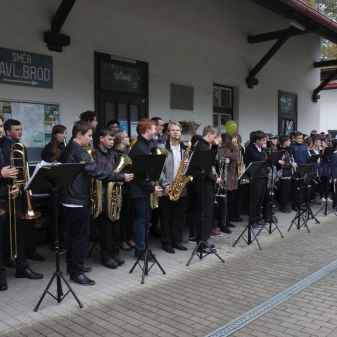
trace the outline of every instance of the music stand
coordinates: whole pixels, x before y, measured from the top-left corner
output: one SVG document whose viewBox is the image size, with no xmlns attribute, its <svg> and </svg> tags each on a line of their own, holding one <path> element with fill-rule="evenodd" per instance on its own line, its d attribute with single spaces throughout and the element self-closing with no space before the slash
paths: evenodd
<svg viewBox="0 0 337 337">
<path fill-rule="evenodd" d="M 85 164 L 79 163 L 68 163 L 64 164 L 52 164 L 41 167 L 32 178 L 25 188 L 33 191 L 36 193 L 45 193 L 49 192 L 52 198 L 54 207 L 55 244 L 56 262 L 56 269 L 53 274 L 43 293 L 34 309 L 35 313 L 36 312 L 47 293 L 55 299 L 59 303 L 70 293 L 74 296 L 80 308 L 83 308 L 83 304 L 80 301 L 68 282 L 65 278 L 60 268 L 59 234 L 58 221 L 58 200 L 57 193 L 59 188 L 69 186 L 82 170 Z M 57 287 L 56 296 L 48 291 L 55 277 Z M 62 285 L 62 279 L 68 288 L 67 294 L 63 294 Z"/>
<path fill-rule="evenodd" d="M 285 150 L 279 150 L 281 151 L 277 151 L 271 152 L 270 157 L 267 161 L 269 165 L 269 170 L 271 170 L 271 175 L 270 179 L 268 176 L 269 182 L 268 180 L 269 185 L 268 189 L 267 204 L 268 205 L 267 214 L 268 217 L 266 222 L 260 230 L 258 231 L 257 236 L 258 236 L 263 229 L 267 230 L 269 234 L 271 234 L 276 230 L 278 230 L 283 239 L 283 235 L 279 228 L 278 224 L 278 220 L 276 216 L 272 214 L 273 202 L 273 193 L 275 181 L 274 168 L 278 163 L 281 159 L 284 154 Z M 266 224 L 268 224 L 268 229 L 266 225 Z M 275 228 L 272 228 L 274 224 Z"/>
<path fill-rule="evenodd" d="M 151 180 L 152 181 L 158 181 L 164 165 L 166 157 L 166 155 L 157 155 L 144 154 L 135 156 L 132 160 L 132 165 L 129 172 L 134 173 L 134 181 L 137 182 L 137 180 L 144 181 L 149 184 Z M 132 268 L 130 269 L 129 273 L 132 273 L 136 266 L 138 265 L 142 271 L 142 275 L 141 284 L 144 284 L 145 278 L 148 274 L 152 267 L 156 264 L 162 272 L 163 274 L 167 274 L 159 263 L 157 259 L 148 246 L 149 219 L 150 217 L 149 213 L 150 203 L 150 194 L 148 194 L 148 206 L 146 209 L 145 239 L 145 250 L 138 257 Z M 153 257 L 153 261 L 149 268 L 149 258 Z M 141 260 L 145 260 L 144 261 L 143 267 L 140 262 Z"/>
<path fill-rule="evenodd" d="M 201 227 L 206 225 L 205 222 L 205 199 L 204 201 L 205 193 L 205 184 L 206 174 L 211 171 L 211 168 L 216 156 L 216 151 L 198 151 L 193 153 L 190 159 L 188 167 L 185 174 L 193 176 L 195 184 L 196 178 L 200 178 L 201 190 L 201 217 L 200 219 L 201 223 Z M 207 241 L 200 240 L 197 244 L 185 266 L 189 266 L 190 263 L 196 254 L 200 260 L 209 255 L 210 254 L 215 254 L 223 264 L 224 261 L 217 253 L 215 249 L 210 246 Z M 208 247 L 208 252 L 203 251 L 204 247 Z"/>
<path fill-rule="evenodd" d="M 252 229 L 250 221 L 250 219 L 248 219 L 248 223 L 244 229 L 236 240 L 233 245 L 234 248 L 240 239 L 242 239 L 247 243 L 245 244 L 250 245 L 254 240 L 257 243 L 260 250 L 262 249 L 257 238 L 257 236 Z M 238 178 L 239 182 L 242 179 L 247 179 L 252 180 L 258 171 L 265 165 L 266 165 L 266 161 L 258 161 L 254 162 L 251 162 L 246 169 Z M 247 239 L 243 236 L 247 230 Z M 251 188 L 249 193 L 253 193 Z M 252 240 L 252 236 L 254 237 Z"/>
<path fill-rule="evenodd" d="M 311 233 L 307 224 L 310 219 L 315 219 L 316 223 L 320 223 L 315 217 L 310 207 L 310 195 L 308 187 L 305 196 L 305 200 L 304 205 L 301 201 L 301 197 L 304 185 L 305 175 L 312 169 L 315 164 L 313 163 L 309 163 L 307 164 L 300 164 L 297 168 L 294 174 L 297 178 L 299 182 L 299 186 L 296 188 L 298 192 L 297 197 L 297 202 L 298 208 L 297 212 L 290 225 L 287 232 L 289 232 L 293 224 L 297 223 L 296 227 L 297 227 L 298 231 L 302 226 L 306 227 L 308 232 Z M 301 220 L 304 222 L 301 224 Z"/>
</svg>

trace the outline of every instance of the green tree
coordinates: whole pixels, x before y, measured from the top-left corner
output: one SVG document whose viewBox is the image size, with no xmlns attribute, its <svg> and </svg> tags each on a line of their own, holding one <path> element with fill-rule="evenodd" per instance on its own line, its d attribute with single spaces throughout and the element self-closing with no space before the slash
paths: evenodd
<svg viewBox="0 0 337 337">
<path fill-rule="evenodd" d="M 337 1 L 335 0 L 306 0 L 307 4 L 315 8 L 319 11 L 327 16 L 331 19 L 337 22 Z M 321 58 L 326 60 L 331 59 L 337 59 L 337 45 L 325 39 L 322 39 L 321 46 Z"/>
</svg>

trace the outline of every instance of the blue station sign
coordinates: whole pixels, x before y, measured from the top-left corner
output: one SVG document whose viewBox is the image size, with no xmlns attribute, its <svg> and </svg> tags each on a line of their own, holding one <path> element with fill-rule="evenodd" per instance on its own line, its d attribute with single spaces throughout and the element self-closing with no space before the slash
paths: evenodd
<svg viewBox="0 0 337 337">
<path fill-rule="evenodd" d="M 0 84 L 23 85 L 32 87 L 53 88 L 53 60 L 51 56 L 32 53 L 24 51 L 2 48 L 0 46 Z"/>
</svg>

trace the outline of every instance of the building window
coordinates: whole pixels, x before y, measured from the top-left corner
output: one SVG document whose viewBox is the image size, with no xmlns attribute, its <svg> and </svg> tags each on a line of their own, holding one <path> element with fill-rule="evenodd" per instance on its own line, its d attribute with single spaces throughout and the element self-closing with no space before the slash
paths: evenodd
<svg viewBox="0 0 337 337">
<path fill-rule="evenodd" d="M 279 134 L 288 135 L 292 132 L 297 130 L 297 94 L 287 92 L 283 91 L 278 91 L 278 128 Z"/>
<path fill-rule="evenodd" d="M 234 88 L 218 84 L 214 84 L 213 87 L 213 126 L 217 128 L 221 134 L 225 132 L 224 127 L 225 123 L 229 120 L 233 119 L 233 89 Z"/>
</svg>

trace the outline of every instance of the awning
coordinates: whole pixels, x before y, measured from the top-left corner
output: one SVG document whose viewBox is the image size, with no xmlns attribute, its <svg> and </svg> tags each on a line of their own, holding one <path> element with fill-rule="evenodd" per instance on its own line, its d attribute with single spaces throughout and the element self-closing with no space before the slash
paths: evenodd
<svg viewBox="0 0 337 337">
<path fill-rule="evenodd" d="M 301 0 L 250 0 L 272 11 L 285 18 L 296 22 L 300 24 L 306 28 L 306 30 L 311 31 L 327 39 L 332 42 L 337 44 L 337 23 L 303 1 Z"/>
</svg>

